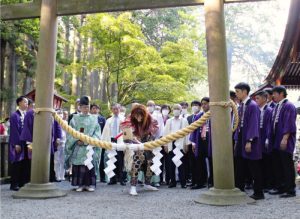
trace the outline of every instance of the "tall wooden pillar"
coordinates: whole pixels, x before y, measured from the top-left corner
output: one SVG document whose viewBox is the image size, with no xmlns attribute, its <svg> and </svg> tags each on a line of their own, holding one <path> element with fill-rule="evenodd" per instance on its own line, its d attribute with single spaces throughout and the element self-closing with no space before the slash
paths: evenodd
<svg viewBox="0 0 300 219">
<path fill-rule="evenodd" d="M 56 0 L 43 0 L 41 6 L 40 33 L 39 46 L 37 60 L 36 85 L 36 108 L 53 108 L 54 79 L 55 75 L 56 54 L 57 40 L 57 29 Z M 50 112 L 41 112 L 35 115 L 34 119 L 33 142 L 33 149 L 31 169 L 31 182 L 25 186 L 12 196 L 15 198 L 49 198 L 58 197 L 66 195 L 65 191 L 58 190 L 54 184 L 49 182 L 49 171 L 51 140 L 51 136 L 53 119 Z"/>
<path fill-rule="evenodd" d="M 214 205 L 230 205 L 253 202 L 246 194 L 235 188 L 234 183 L 233 153 L 232 144 L 232 134 L 230 122 L 230 109 L 212 105 L 210 108 L 211 113 L 212 137 L 214 187 L 207 192 L 203 193 L 196 202 Z M 206 36 L 208 59 L 208 67 L 209 93 L 211 102 L 229 101 L 229 79 L 227 71 L 226 39 L 225 32 L 224 9 L 224 0 L 206 0 L 204 4 L 205 6 L 205 14 Z"/>
</svg>

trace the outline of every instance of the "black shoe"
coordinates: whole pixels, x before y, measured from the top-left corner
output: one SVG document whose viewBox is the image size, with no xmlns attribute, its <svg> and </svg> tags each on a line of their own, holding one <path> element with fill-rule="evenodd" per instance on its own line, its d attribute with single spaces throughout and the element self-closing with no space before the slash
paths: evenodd
<svg viewBox="0 0 300 219">
<path fill-rule="evenodd" d="M 296 192 L 287 192 L 289 193 L 285 193 L 279 196 L 280 198 L 284 198 L 295 197 L 296 196 Z"/>
<path fill-rule="evenodd" d="M 125 186 L 126 186 L 126 184 L 123 180 L 121 183 L 120 181 L 120 185 Z"/>
<path fill-rule="evenodd" d="M 255 200 L 260 200 L 264 199 L 264 194 L 256 195 L 258 194 L 254 194 L 249 197 Z"/>
<path fill-rule="evenodd" d="M 269 192 L 270 195 L 274 195 L 283 194 L 284 192 L 280 190 L 275 189 L 270 191 Z"/>
<path fill-rule="evenodd" d="M 18 191 L 20 188 L 17 186 L 13 187 L 10 187 L 10 190 L 14 191 Z"/>
<path fill-rule="evenodd" d="M 268 189 L 263 189 L 264 194 L 265 193 L 269 193 L 270 190 Z"/>
<path fill-rule="evenodd" d="M 168 187 L 168 188 L 172 188 L 176 187 L 176 184 L 170 184 Z"/>
<path fill-rule="evenodd" d="M 116 181 L 111 181 L 107 184 L 109 185 L 113 185 L 117 184 Z"/>
<path fill-rule="evenodd" d="M 205 188 L 205 185 L 194 185 L 196 186 L 192 186 L 191 189 L 193 190 Z"/>
<path fill-rule="evenodd" d="M 181 185 L 181 188 L 186 189 L 187 187 L 187 185 Z"/>
</svg>

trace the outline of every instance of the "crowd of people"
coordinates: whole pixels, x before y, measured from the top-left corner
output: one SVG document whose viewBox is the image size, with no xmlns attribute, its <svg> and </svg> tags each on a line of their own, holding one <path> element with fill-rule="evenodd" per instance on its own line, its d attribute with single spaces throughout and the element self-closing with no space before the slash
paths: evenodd
<svg viewBox="0 0 300 219">
<path fill-rule="evenodd" d="M 214 183 L 213 176 L 213 152 L 214 143 L 211 137 L 212 130 L 209 118 L 203 125 L 187 136 L 162 146 L 161 171 L 159 176 L 154 175 L 151 169 L 154 155 L 152 151 L 140 150 L 132 152 L 128 150 L 116 152 L 114 175 L 109 178 L 104 170 L 108 159 L 107 152 L 103 149 L 89 145 L 73 137 L 60 128 L 57 122 L 53 120 L 49 178 L 51 182 L 65 180 L 65 176 L 69 177 L 72 185 L 77 192 L 88 191 L 95 191 L 97 182 L 103 182 L 111 186 L 118 183 L 123 186 L 129 183 L 131 187 L 129 191 L 130 195 L 137 195 L 137 185 L 143 185 L 144 189 L 155 191 L 162 185 L 167 185 L 169 189 L 176 187 L 178 182 L 183 189 L 189 188 L 194 190 L 212 187 Z M 246 189 L 253 189 L 253 193 L 250 197 L 256 200 L 263 199 L 266 192 L 273 195 L 278 194 L 282 197 L 296 197 L 295 172 L 293 157 L 296 141 L 296 108 L 287 98 L 287 92 L 284 86 L 277 86 L 257 92 L 254 97 L 249 97 L 250 87 L 247 83 L 240 83 L 235 86 L 235 91 L 230 91 L 230 98 L 238 105 L 239 119 L 238 127 L 232 136 L 233 143 L 232 148 L 234 160 L 235 186 L 242 191 Z M 202 117 L 210 108 L 210 97 L 204 97 L 200 100 L 195 100 L 190 103 L 184 102 L 172 105 L 158 105 L 150 99 L 145 105 L 138 103 L 132 103 L 130 113 L 126 114 L 126 108 L 118 104 L 112 104 L 111 109 L 111 116 L 107 118 L 103 117 L 99 105 L 91 103 L 90 97 L 84 96 L 76 101 L 76 112 L 69 115 L 67 111 L 58 109 L 57 113 L 74 129 L 91 137 L 114 143 L 142 143 L 154 140 L 175 132 L 187 126 Z M 11 173 L 11 189 L 16 191 L 30 181 L 30 170 L 34 114 L 33 102 L 22 95 L 16 101 L 18 108 L 10 117 L 10 129 L 9 134 Z M 179 150 L 183 155 L 180 159 L 180 166 L 174 159 Z M 235 118 L 231 111 L 232 126 Z M 192 114 L 187 113 L 190 105 Z M 126 139 L 122 136 L 126 129 Z"/>
</svg>

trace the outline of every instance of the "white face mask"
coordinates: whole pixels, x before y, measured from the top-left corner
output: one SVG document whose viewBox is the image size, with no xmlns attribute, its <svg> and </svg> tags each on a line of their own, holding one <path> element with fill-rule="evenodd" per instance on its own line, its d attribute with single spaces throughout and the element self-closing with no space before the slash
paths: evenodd
<svg viewBox="0 0 300 219">
<path fill-rule="evenodd" d="M 165 109 L 163 110 L 162 111 L 162 115 L 167 116 L 169 114 L 169 110 Z"/>
<path fill-rule="evenodd" d="M 199 106 L 192 106 L 192 112 L 195 113 L 199 111 Z"/>
<path fill-rule="evenodd" d="M 182 109 L 182 110 L 181 114 L 185 114 L 183 115 L 187 114 L 187 109 Z"/>
<path fill-rule="evenodd" d="M 148 112 L 153 113 L 154 111 L 154 106 L 148 106 L 147 108 Z"/>
<path fill-rule="evenodd" d="M 180 110 L 173 110 L 173 113 L 175 117 L 179 116 L 180 114 Z"/>
</svg>

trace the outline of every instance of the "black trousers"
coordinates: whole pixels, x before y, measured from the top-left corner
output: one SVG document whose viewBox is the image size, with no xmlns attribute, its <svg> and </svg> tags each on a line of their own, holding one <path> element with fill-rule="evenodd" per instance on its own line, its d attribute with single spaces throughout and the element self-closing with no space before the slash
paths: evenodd
<svg viewBox="0 0 300 219">
<path fill-rule="evenodd" d="M 170 166 L 169 161 L 169 157 L 167 156 L 169 156 L 167 152 L 163 149 L 161 152 L 163 156 L 160 161 L 161 161 L 162 165 L 161 167 L 162 173 L 160 175 L 160 182 L 163 182 L 164 181 L 163 178 L 165 175 L 165 181 L 168 185 L 170 181 L 170 172 L 169 174 L 170 169 L 169 164 Z"/>
<path fill-rule="evenodd" d="M 192 179 L 192 170 L 193 164 L 194 154 L 192 150 L 192 145 L 190 145 L 192 144 L 188 145 L 188 151 L 185 156 L 186 156 L 185 168 L 186 178 L 187 181 Z"/>
<path fill-rule="evenodd" d="M 249 168 L 251 175 L 253 178 L 253 186 L 254 194 L 257 195 L 263 195 L 263 182 L 262 173 L 261 160 L 254 160 L 246 159 L 247 167 Z"/>
<path fill-rule="evenodd" d="M 235 186 L 241 190 L 241 191 L 245 191 L 245 182 L 246 184 L 245 171 L 248 168 L 253 179 L 253 186 L 254 194 L 258 195 L 262 195 L 263 193 L 263 182 L 262 173 L 261 160 L 256 160 L 244 159 L 244 158 L 240 156 L 236 156 L 234 160 L 235 172 Z M 252 180 L 249 182 L 252 183 Z"/>
<path fill-rule="evenodd" d="M 284 179 L 283 170 L 284 172 L 283 166 L 281 160 L 281 152 L 278 150 L 274 149 L 271 153 L 271 158 L 272 172 L 274 173 L 274 177 L 273 188 L 282 191 L 284 190 L 284 186 L 283 177 Z"/>
<path fill-rule="evenodd" d="M 273 180 L 272 179 L 273 175 L 272 166 L 272 159 L 271 154 L 263 153 L 262 160 L 262 168 L 263 184 L 263 188 L 266 189 L 270 189 L 272 188 L 272 184 Z"/>
<path fill-rule="evenodd" d="M 293 155 L 290 153 L 284 151 L 280 151 L 279 153 L 280 157 L 280 164 L 282 165 L 282 169 L 281 170 L 283 171 L 281 175 L 283 176 L 282 181 L 281 179 L 283 186 L 283 191 L 289 193 L 295 193 L 295 187 L 296 189 L 295 180 L 295 169 L 293 159 Z"/>
<path fill-rule="evenodd" d="M 176 185 L 176 166 L 172 160 L 172 159 L 175 155 L 172 150 L 170 153 L 169 151 L 169 168 L 170 174 L 171 184 Z M 182 163 L 178 168 L 179 175 L 179 179 L 181 184 L 181 186 L 185 186 L 186 184 L 185 172 L 184 161 L 185 157 L 183 156 L 181 159 Z M 173 143 L 173 149 L 175 148 L 174 141 Z M 184 155 L 183 150 L 181 150 L 181 151 Z"/>
<path fill-rule="evenodd" d="M 205 140 L 201 139 L 200 142 L 198 152 L 198 154 L 194 156 L 194 161 L 193 159 L 194 164 L 192 170 L 192 183 L 195 184 L 199 185 L 203 185 L 207 183 L 207 179 L 208 175 L 206 161 L 207 153 L 208 149 L 208 144 L 207 140 Z"/>
<path fill-rule="evenodd" d="M 235 183 L 235 187 L 240 189 L 241 191 L 245 191 L 245 174 L 244 170 L 245 170 L 246 163 L 245 159 L 241 156 L 235 156 L 234 159 L 234 167 Z"/>
<path fill-rule="evenodd" d="M 55 182 L 56 178 L 54 167 L 54 154 L 51 154 L 50 157 L 50 165 L 49 180 L 51 182 Z"/>
<path fill-rule="evenodd" d="M 208 158 L 209 164 L 209 172 L 208 185 L 209 183 L 212 187 L 213 185 L 213 164 L 212 157 L 210 157 Z"/>
<path fill-rule="evenodd" d="M 102 149 L 101 153 L 101 157 L 99 167 L 100 176 L 100 180 L 103 181 L 105 180 L 105 171 L 104 173 L 105 166 L 104 157 L 105 153 L 105 149 Z"/>
</svg>

